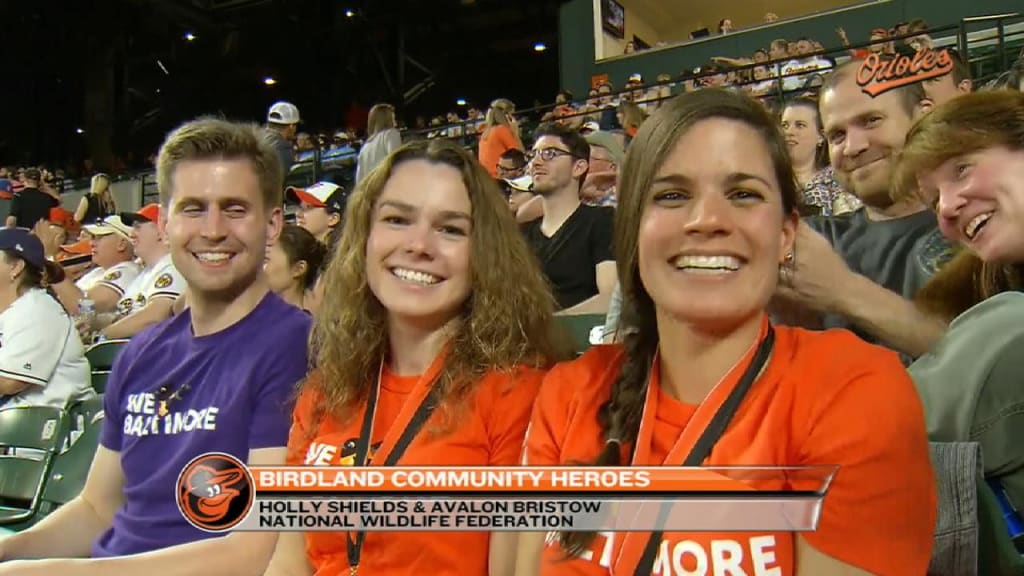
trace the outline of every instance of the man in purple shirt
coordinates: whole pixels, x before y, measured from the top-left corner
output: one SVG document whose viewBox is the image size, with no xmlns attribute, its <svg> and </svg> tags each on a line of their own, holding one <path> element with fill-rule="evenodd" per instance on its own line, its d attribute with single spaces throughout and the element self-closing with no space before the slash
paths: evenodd
<svg viewBox="0 0 1024 576">
<path fill-rule="evenodd" d="M 162 213 L 160 225 L 166 233 L 173 263 L 187 282 L 190 309 L 135 336 L 115 361 L 104 402 L 106 417 L 99 447 L 82 494 L 35 526 L 0 542 L 0 574 L 120 575 L 262 574 L 276 543 L 276 533 L 234 533 L 221 537 L 195 529 L 180 514 L 175 499 L 177 476 L 191 459 L 208 452 L 225 452 L 253 465 L 284 465 L 294 385 L 306 375 L 309 316 L 270 293 L 262 272 L 266 248 L 281 232 L 283 175 L 273 147 L 256 127 L 212 119 L 190 122 L 168 135 L 157 160 Z M 52 558 L 33 562 L 2 562 L 21 558 Z"/>
</svg>

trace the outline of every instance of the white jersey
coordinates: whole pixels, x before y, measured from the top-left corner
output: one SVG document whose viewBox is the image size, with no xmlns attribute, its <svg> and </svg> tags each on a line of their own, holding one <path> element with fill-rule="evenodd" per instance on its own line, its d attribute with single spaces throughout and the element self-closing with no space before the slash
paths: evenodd
<svg viewBox="0 0 1024 576">
<path fill-rule="evenodd" d="M 75 284 L 83 293 L 86 293 L 101 280 L 105 272 L 105 269 L 98 267 L 94 267 L 87 272 L 76 281 Z"/>
<path fill-rule="evenodd" d="M 184 280 L 175 268 L 169 254 L 160 259 L 155 265 L 145 268 L 125 292 L 125 297 L 118 302 L 117 311 L 121 316 L 126 316 L 142 310 L 152 300 L 162 298 L 176 299 L 184 290 L 186 285 Z"/>
<path fill-rule="evenodd" d="M 122 261 L 108 268 L 102 270 L 102 275 L 98 281 L 94 282 L 92 287 L 99 286 L 103 286 L 111 289 L 115 291 L 119 298 L 123 298 L 131 287 L 134 282 L 143 271 L 142 265 L 134 261 Z"/>
<path fill-rule="evenodd" d="M 0 376 L 29 384 L 28 388 L 8 398 L 0 397 L 0 406 L 5 408 L 15 406 L 48 406 L 63 408 L 71 403 L 95 395 L 91 386 L 89 365 L 84 355 L 84 348 L 73 321 L 66 313 L 62 306 L 44 290 L 36 288 L 27 291 L 0 314 Z"/>
</svg>

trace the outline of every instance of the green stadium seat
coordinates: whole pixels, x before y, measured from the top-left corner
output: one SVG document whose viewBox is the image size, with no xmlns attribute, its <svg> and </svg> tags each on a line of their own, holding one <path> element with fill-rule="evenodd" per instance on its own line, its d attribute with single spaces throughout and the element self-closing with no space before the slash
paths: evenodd
<svg viewBox="0 0 1024 576">
<path fill-rule="evenodd" d="M 85 352 L 86 359 L 88 360 L 92 371 L 110 371 L 112 368 L 117 356 L 121 349 L 129 340 L 125 339 L 114 339 L 97 343 L 89 347 Z"/>
<path fill-rule="evenodd" d="M 24 406 L 0 410 L 0 469 L 0 525 L 13 524 L 31 519 L 36 513 L 42 500 L 42 495 L 55 455 L 63 445 L 66 434 L 66 422 L 65 413 L 57 408 L 34 406 Z"/>
<path fill-rule="evenodd" d="M 581 354 L 588 349 L 591 344 L 590 339 L 591 333 L 595 327 L 603 327 L 605 323 L 605 316 L 598 314 L 588 314 L 584 315 L 575 315 L 557 316 L 558 320 L 568 332 L 572 339 L 574 349 L 577 354 Z"/>
</svg>

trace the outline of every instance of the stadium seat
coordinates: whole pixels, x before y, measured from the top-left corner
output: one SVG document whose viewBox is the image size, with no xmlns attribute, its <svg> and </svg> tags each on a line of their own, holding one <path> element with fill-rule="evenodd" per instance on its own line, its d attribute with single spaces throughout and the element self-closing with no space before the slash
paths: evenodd
<svg viewBox="0 0 1024 576">
<path fill-rule="evenodd" d="M 92 377 L 92 385 L 97 393 L 102 394 L 105 392 L 105 385 L 116 358 L 121 349 L 128 341 L 127 339 L 115 339 L 100 342 L 91 346 L 86 350 L 85 355 L 90 364 Z"/>
<path fill-rule="evenodd" d="M 987 576 L 1017 576 L 1024 575 L 1024 558 L 1011 540 L 1005 519 L 995 494 L 986 482 L 978 481 L 978 523 L 979 541 L 978 562 L 979 566 L 978 573 Z"/>
<path fill-rule="evenodd" d="M 591 334 L 594 329 L 598 327 L 603 328 L 605 321 L 605 316 L 597 314 L 589 314 L 585 315 L 570 315 L 557 317 L 562 325 L 569 333 L 572 339 L 574 349 L 577 354 L 581 354 L 588 349 L 591 344 Z"/>
<path fill-rule="evenodd" d="M 42 495 L 55 455 L 63 445 L 66 434 L 65 413 L 57 408 L 34 406 L 23 406 L 0 410 L 0 484 L 0 526 L 26 521 L 35 515 L 42 499 Z"/>
</svg>

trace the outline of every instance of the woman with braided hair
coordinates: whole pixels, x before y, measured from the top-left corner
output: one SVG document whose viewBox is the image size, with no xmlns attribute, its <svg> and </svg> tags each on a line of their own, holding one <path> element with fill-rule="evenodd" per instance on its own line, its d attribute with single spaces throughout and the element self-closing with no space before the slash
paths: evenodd
<svg viewBox="0 0 1024 576">
<path fill-rule="evenodd" d="M 616 262 L 624 296 L 623 345 L 597 345 L 577 360 L 554 367 L 545 378 L 527 436 L 525 463 L 531 466 L 595 464 L 601 466 L 792 466 L 837 465 L 814 532 L 572 532 L 549 535 L 543 545 L 535 534 L 520 537 L 519 572 L 547 575 L 760 574 L 809 576 L 924 574 L 928 565 L 936 514 L 936 492 L 920 402 L 897 356 L 841 330 L 817 332 L 771 325 L 766 312 L 781 271 L 792 259 L 797 226 L 797 187 L 782 134 L 766 110 L 747 96 L 710 89 L 683 95 L 659 109 L 639 131 L 625 160 L 615 232 Z M 719 434 L 705 434 L 723 416 L 726 424 Z"/>
</svg>

